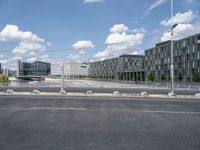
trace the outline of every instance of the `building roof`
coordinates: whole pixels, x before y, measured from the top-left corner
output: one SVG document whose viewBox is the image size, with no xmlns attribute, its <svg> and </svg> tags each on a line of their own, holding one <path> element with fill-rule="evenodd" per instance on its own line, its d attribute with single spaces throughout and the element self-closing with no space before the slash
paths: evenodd
<svg viewBox="0 0 200 150">
<path fill-rule="evenodd" d="M 143 55 L 136 55 L 125 54 L 123 55 L 118 56 L 121 58 L 143 58 L 145 56 Z"/>
</svg>

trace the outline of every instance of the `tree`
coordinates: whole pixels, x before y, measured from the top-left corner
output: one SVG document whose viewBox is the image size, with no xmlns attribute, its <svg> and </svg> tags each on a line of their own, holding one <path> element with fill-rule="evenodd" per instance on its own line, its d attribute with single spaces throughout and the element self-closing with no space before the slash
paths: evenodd
<svg viewBox="0 0 200 150">
<path fill-rule="evenodd" d="M 182 74 L 179 72 L 178 75 L 178 81 L 180 81 L 180 83 L 183 79 L 184 78 Z"/>
<path fill-rule="evenodd" d="M 200 82 L 200 75 L 197 73 L 195 73 L 192 78 L 192 81 L 195 82 Z"/>
<path fill-rule="evenodd" d="M 166 76 L 164 75 L 162 75 L 161 78 L 162 81 L 166 80 Z"/>
<path fill-rule="evenodd" d="M 151 72 L 148 76 L 148 80 L 153 81 L 151 82 L 155 81 L 155 75 L 152 73 Z"/>
<path fill-rule="evenodd" d="M 9 80 L 8 76 L 4 74 L 0 74 L 0 82 L 8 82 Z"/>
</svg>

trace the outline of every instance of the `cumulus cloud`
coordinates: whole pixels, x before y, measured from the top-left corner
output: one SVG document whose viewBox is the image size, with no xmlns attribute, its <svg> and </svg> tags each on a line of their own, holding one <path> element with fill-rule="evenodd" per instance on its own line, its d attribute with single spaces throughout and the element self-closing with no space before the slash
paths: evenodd
<svg viewBox="0 0 200 150">
<path fill-rule="evenodd" d="M 147 31 L 143 28 L 139 28 L 137 29 L 133 29 L 132 32 L 135 33 L 146 33 Z"/>
<path fill-rule="evenodd" d="M 37 61 L 37 57 L 31 57 L 33 58 L 29 58 L 28 57 L 27 62 L 31 62 L 31 63 L 35 61 Z"/>
<path fill-rule="evenodd" d="M 124 24 L 115 24 L 110 30 L 111 33 L 119 33 L 126 32 L 130 29 Z"/>
<path fill-rule="evenodd" d="M 105 0 L 84 0 L 84 3 L 90 3 L 103 2 Z"/>
<path fill-rule="evenodd" d="M 174 17 L 168 19 L 162 20 L 160 24 L 167 27 L 170 26 L 174 25 L 175 24 L 179 24 L 173 29 L 174 31 L 174 39 L 177 40 L 188 36 L 196 33 L 200 31 L 200 26 L 199 28 L 200 22 L 200 20 L 198 20 L 198 17 L 190 10 L 182 13 L 178 12 Z M 165 32 L 161 38 L 161 41 L 164 41 L 171 40 L 171 34 L 170 32 Z M 194 19 L 197 18 L 196 20 Z"/>
<path fill-rule="evenodd" d="M 2 62 L 7 63 L 9 63 L 9 66 L 14 66 L 15 62 L 17 58 L 20 58 L 27 61 L 32 62 L 36 60 L 49 60 L 49 59 L 44 53 L 46 49 L 46 46 L 50 46 L 53 45 L 49 42 L 46 42 L 44 39 L 39 37 L 38 35 L 34 34 L 30 31 L 21 31 L 17 25 L 7 24 L 0 32 L 0 42 L 14 42 L 12 41 L 18 42 L 18 44 L 12 51 L 12 52 L 14 55 L 14 57 L 12 59 L 2 60 Z"/>
<path fill-rule="evenodd" d="M 184 37 L 193 33 L 195 33 L 194 26 L 190 24 L 181 24 L 177 25 L 174 29 L 174 37 L 173 37 L 175 40 L 180 39 Z M 165 33 L 164 33 L 161 39 L 161 41 L 164 41 L 171 40 L 171 32 L 167 32 Z"/>
<path fill-rule="evenodd" d="M 15 48 L 14 48 L 12 52 L 15 54 L 20 54 L 18 55 L 23 54 L 29 54 L 33 53 L 32 54 L 44 52 L 45 50 L 45 46 L 39 43 L 31 42 L 27 41 L 23 41 L 19 43 L 19 45 Z"/>
<path fill-rule="evenodd" d="M 156 8 L 160 6 L 166 2 L 168 0 L 156 0 L 152 5 L 148 7 L 149 8 L 145 11 L 145 15 L 148 15 L 149 13 L 150 12 Z"/>
<path fill-rule="evenodd" d="M 76 49 L 80 50 L 92 48 L 94 48 L 94 46 L 92 42 L 93 41 L 86 40 L 84 41 L 78 41 L 72 45 L 73 49 L 75 49 L 78 50 Z"/>
<path fill-rule="evenodd" d="M 34 42 L 44 42 L 44 39 L 40 38 L 36 35 L 29 31 L 23 32 L 25 31 L 20 31 L 18 27 L 19 26 L 13 25 L 8 25 L 10 24 L 6 25 L 4 29 L 0 32 L 0 41 L 25 41 L 23 40 Z"/>
<path fill-rule="evenodd" d="M 96 57 L 102 59 L 100 60 L 111 57 L 116 57 L 122 54 L 130 54 L 135 52 L 135 53 L 139 54 L 140 52 L 138 45 L 142 43 L 144 36 L 144 34 L 142 33 L 135 33 L 121 32 L 123 33 L 117 32 L 119 33 L 112 33 L 109 35 L 105 41 L 106 47 L 103 51 L 98 52 L 95 56 Z"/>
<path fill-rule="evenodd" d="M 79 60 L 80 56 L 81 55 L 75 55 L 71 54 L 67 57 L 71 60 Z"/>
<path fill-rule="evenodd" d="M 39 61 L 37 60 L 41 61 L 45 61 L 43 62 L 49 61 L 49 56 L 47 55 L 41 55 L 43 56 L 33 57 L 27 58 L 26 62 L 27 60 L 27 62 L 31 62 L 31 63 L 35 61 Z"/>
<path fill-rule="evenodd" d="M 164 26 L 171 26 L 175 24 L 188 23 L 192 22 L 195 17 L 195 13 L 194 15 L 193 11 L 189 10 L 189 11 L 182 13 L 178 12 L 180 13 L 178 13 L 174 16 L 169 19 L 166 19 L 162 21 L 161 22 L 160 24 Z"/>
</svg>

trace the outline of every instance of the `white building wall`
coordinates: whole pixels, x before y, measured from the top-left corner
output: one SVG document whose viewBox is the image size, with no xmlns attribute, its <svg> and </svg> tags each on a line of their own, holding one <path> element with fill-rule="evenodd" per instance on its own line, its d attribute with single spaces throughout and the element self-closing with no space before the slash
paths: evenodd
<svg viewBox="0 0 200 150">
<path fill-rule="evenodd" d="M 89 68 L 89 64 L 86 64 L 78 62 L 68 61 L 70 62 L 67 62 L 63 63 L 64 67 L 64 75 L 67 77 L 74 78 L 72 77 L 84 76 L 88 76 Z M 61 74 L 61 69 L 62 63 L 51 63 L 51 75 L 58 76 L 62 75 Z"/>
</svg>

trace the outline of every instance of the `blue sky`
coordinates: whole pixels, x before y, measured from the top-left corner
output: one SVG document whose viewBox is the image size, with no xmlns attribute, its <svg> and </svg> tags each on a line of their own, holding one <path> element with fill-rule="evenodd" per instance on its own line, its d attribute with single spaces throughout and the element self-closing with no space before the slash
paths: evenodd
<svg viewBox="0 0 200 150">
<path fill-rule="evenodd" d="M 154 46 L 155 43 L 169 39 L 170 37 L 168 32 L 172 23 L 179 23 L 175 35 L 176 39 L 181 38 L 187 35 L 200 32 L 200 15 L 198 11 L 200 10 L 200 0 L 174 0 L 174 13 L 175 17 L 170 19 L 170 0 L 0 0 L 0 60 L 6 67 L 15 68 L 15 63 L 17 58 L 27 61 L 41 60 L 46 61 L 52 61 L 79 60 L 83 61 L 88 59 L 95 61 L 118 56 L 123 53 L 136 54 L 142 54 L 143 50 Z"/>
</svg>

